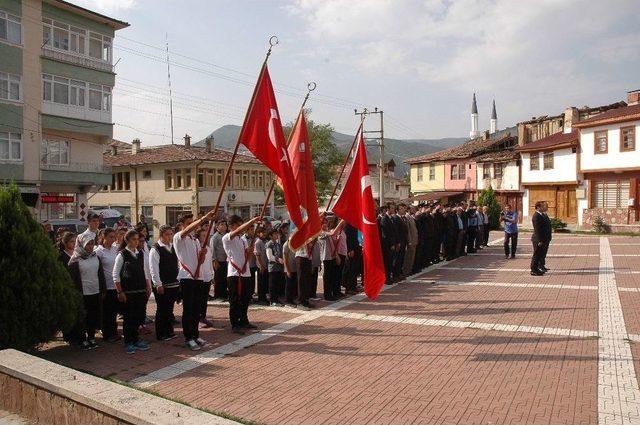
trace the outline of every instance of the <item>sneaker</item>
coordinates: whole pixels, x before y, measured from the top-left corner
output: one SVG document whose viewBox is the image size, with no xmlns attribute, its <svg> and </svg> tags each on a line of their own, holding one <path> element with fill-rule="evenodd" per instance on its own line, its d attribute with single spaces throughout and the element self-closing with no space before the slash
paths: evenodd
<svg viewBox="0 0 640 425">
<path fill-rule="evenodd" d="M 232 327 L 232 332 L 239 335 L 245 335 L 245 332 L 239 327 Z"/>
<path fill-rule="evenodd" d="M 93 348 L 89 342 L 87 341 L 83 341 L 79 344 L 79 348 L 83 351 L 87 351 L 92 349 Z"/>
<path fill-rule="evenodd" d="M 91 349 L 94 349 L 99 347 L 95 339 L 90 339 L 89 341 L 88 339 L 88 344 L 89 344 Z"/>
<path fill-rule="evenodd" d="M 125 352 L 128 354 L 134 354 L 135 352 L 135 348 L 134 344 L 127 344 L 125 348 Z"/>
<path fill-rule="evenodd" d="M 201 348 L 195 340 L 191 340 L 187 341 L 186 345 L 190 350 L 195 351 L 199 351 Z"/>
<path fill-rule="evenodd" d="M 147 343 L 142 340 L 138 340 L 134 345 L 136 349 L 141 351 L 145 351 L 149 350 L 149 347 Z"/>
<path fill-rule="evenodd" d="M 197 338 L 195 341 L 200 347 L 204 347 L 204 346 L 208 345 L 208 342 L 201 338 Z"/>
<path fill-rule="evenodd" d="M 168 341 L 176 338 L 178 336 L 175 334 L 172 334 L 165 336 L 160 339 L 163 341 Z"/>
<path fill-rule="evenodd" d="M 152 333 L 152 331 L 145 325 L 141 325 L 139 328 L 139 333 L 142 334 L 147 335 Z"/>
<path fill-rule="evenodd" d="M 277 302 L 271 302 L 270 305 L 272 307 L 283 307 L 284 305 L 284 304 Z"/>
<path fill-rule="evenodd" d="M 253 323 L 247 323 L 241 326 L 245 329 L 258 329 L 258 327 L 257 326 L 252 324 Z"/>
</svg>

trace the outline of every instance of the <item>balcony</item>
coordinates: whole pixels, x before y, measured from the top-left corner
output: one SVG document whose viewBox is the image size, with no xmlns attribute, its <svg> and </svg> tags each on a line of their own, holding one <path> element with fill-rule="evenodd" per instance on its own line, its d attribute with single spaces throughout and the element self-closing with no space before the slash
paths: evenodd
<svg viewBox="0 0 640 425">
<path fill-rule="evenodd" d="M 112 179 L 112 172 L 111 167 L 105 166 L 102 163 L 71 162 L 65 165 L 51 164 L 40 164 L 41 173 L 43 182 L 79 185 L 93 185 L 100 186 L 110 184 Z M 102 161 L 102 158 L 98 158 L 100 162 Z"/>
<path fill-rule="evenodd" d="M 103 123 L 110 124 L 112 116 L 110 111 L 97 110 L 89 108 L 86 106 L 77 106 L 73 105 L 56 103 L 47 101 L 42 101 L 42 113 L 50 115 L 58 116 Z M 81 130 L 83 128 L 77 127 Z"/>
<path fill-rule="evenodd" d="M 113 67 L 111 63 L 108 63 L 99 59 L 70 52 L 55 49 L 47 45 L 42 48 L 42 56 L 46 58 L 79 66 L 106 72 L 113 73 Z"/>
</svg>

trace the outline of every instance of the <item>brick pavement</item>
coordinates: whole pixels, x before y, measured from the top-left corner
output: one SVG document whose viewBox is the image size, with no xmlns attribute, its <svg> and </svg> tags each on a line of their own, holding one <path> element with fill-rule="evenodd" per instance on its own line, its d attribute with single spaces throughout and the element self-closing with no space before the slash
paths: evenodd
<svg viewBox="0 0 640 425">
<path fill-rule="evenodd" d="M 207 336 L 216 344 L 195 356 L 178 346 L 152 345 L 153 357 L 130 358 L 111 348 L 82 353 L 55 346 L 43 351 L 42 356 L 105 376 L 115 376 L 190 404 L 266 424 L 607 424 L 640 423 L 637 407 L 640 397 L 637 378 L 640 367 L 640 317 L 635 309 L 640 296 L 640 265 L 635 256 L 640 254 L 638 238 L 555 235 L 546 264 L 553 270 L 544 277 L 531 277 L 527 271 L 531 247 L 526 233 L 522 236 L 517 260 L 504 260 L 500 245 L 440 266 L 412 278 L 410 282 L 387 288 L 374 303 L 357 296 L 308 313 L 276 308 L 253 308 L 251 314 L 262 330 L 243 339 L 232 337 L 227 329 L 216 329 Z M 226 313 L 221 305 L 209 308 L 216 321 L 224 320 Z"/>
</svg>

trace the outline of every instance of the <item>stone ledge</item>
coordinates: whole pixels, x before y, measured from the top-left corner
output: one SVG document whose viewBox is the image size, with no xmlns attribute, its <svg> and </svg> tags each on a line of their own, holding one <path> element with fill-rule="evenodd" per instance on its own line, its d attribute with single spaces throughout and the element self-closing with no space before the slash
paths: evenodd
<svg viewBox="0 0 640 425">
<path fill-rule="evenodd" d="M 0 350 L 0 375 L 5 375 L 56 396 L 67 399 L 96 412 L 110 417 L 121 423 L 140 425 L 188 424 L 237 425 L 237 422 L 220 417 L 128 387 L 65 367 L 13 349 Z"/>
</svg>

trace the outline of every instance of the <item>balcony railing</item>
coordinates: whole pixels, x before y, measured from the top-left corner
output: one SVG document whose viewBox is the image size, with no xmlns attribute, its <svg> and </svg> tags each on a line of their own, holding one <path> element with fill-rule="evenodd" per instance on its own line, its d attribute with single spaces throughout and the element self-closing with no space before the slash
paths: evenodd
<svg viewBox="0 0 640 425">
<path fill-rule="evenodd" d="M 74 162 L 69 162 L 69 164 L 62 165 L 56 164 L 47 164 L 41 163 L 41 169 L 44 170 L 56 171 L 75 172 L 91 173 L 106 174 L 112 174 L 112 169 L 111 167 L 96 163 Z"/>
<path fill-rule="evenodd" d="M 42 49 L 42 55 L 48 58 L 73 64 L 102 71 L 113 72 L 113 67 L 111 63 L 108 63 L 98 59 L 86 56 L 79 55 L 75 53 L 57 50 L 45 45 Z"/>
</svg>

